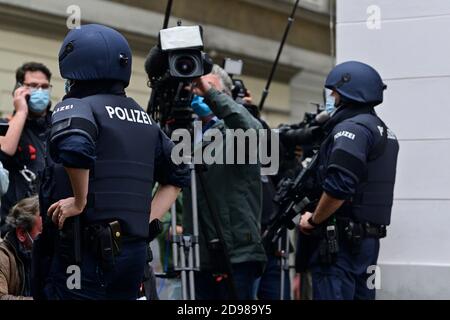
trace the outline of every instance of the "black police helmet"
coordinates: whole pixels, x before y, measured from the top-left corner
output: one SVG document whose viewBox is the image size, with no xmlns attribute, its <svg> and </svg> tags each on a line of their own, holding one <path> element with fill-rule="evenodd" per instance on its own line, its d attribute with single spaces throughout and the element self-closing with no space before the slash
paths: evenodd
<svg viewBox="0 0 450 320">
<path fill-rule="evenodd" d="M 106 26 L 97 24 L 82 25 L 80 29 L 73 29 L 66 35 L 59 52 L 59 67 L 61 76 L 66 79 L 77 80 L 121 80 L 127 87 L 130 81 L 132 60 L 130 47 L 124 36 L 115 30 Z"/>
<path fill-rule="evenodd" d="M 355 103 L 375 106 L 381 104 L 383 100 L 383 91 L 387 88 L 378 72 L 370 66 L 361 62 L 355 61 L 348 61 L 338 65 L 328 74 L 325 84 L 325 88 L 337 91 L 341 96 L 343 101 L 357 102 Z"/>
</svg>

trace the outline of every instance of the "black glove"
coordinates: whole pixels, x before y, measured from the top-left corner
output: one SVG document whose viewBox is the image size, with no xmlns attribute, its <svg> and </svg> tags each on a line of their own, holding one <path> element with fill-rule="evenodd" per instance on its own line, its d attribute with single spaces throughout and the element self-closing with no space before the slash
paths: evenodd
<svg viewBox="0 0 450 320">
<path fill-rule="evenodd" d="M 153 219 L 149 224 L 149 232 L 148 241 L 150 242 L 154 240 L 162 231 L 163 230 L 162 226 L 162 222 L 158 219 Z"/>
</svg>

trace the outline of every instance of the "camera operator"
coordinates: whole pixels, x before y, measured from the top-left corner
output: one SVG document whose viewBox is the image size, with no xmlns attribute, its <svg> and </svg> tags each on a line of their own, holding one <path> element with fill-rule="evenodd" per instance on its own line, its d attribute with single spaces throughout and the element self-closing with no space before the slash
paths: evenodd
<svg viewBox="0 0 450 320">
<path fill-rule="evenodd" d="M 266 258 L 260 235 L 261 193 L 260 164 L 216 164 L 206 165 L 206 170 L 202 173 L 204 185 L 199 180 L 198 205 L 198 212 L 200 223 L 200 233 L 199 237 L 201 270 L 196 276 L 196 299 L 216 299 L 220 300 L 233 298 L 242 299 L 253 299 L 253 288 L 255 281 L 261 274 Z M 224 135 L 226 129 L 258 130 L 262 128 L 261 124 L 244 108 L 233 100 L 231 96 L 232 83 L 227 73 L 215 64 L 211 73 L 195 80 L 196 86 L 193 90 L 196 95 L 204 97 L 204 101 L 193 105 L 194 110 L 199 116 L 203 123 L 204 133 L 208 130 L 217 129 Z M 215 210 L 219 218 L 223 236 L 221 240 L 213 220 L 215 214 Z M 191 214 L 185 214 L 184 226 L 186 230 L 192 230 Z M 232 275 L 228 274 L 229 270 L 225 270 L 223 266 L 231 264 Z"/>
</svg>

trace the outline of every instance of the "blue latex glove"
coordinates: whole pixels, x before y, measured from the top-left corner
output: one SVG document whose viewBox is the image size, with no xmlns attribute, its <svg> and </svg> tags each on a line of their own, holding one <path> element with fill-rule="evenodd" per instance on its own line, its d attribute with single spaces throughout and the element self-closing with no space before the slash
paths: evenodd
<svg viewBox="0 0 450 320">
<path fill-rule="evenodd" d="M 204 102 L 204 98 L 200 96 L 194 95 L 194 97 L 191 103 L 191 108 L 192 106 L 193 110 L 198 116 L 203 117 L 210 115 L 212 112 L 208 105 Z"/>
</svg>

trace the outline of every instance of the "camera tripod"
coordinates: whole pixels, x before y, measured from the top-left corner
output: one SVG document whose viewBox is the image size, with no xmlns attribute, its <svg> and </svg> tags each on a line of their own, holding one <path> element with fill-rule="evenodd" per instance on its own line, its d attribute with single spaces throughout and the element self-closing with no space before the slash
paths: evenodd
<svg viewBox="0 0 450 320">
<path fill-rule="evenodd" d="M 195 300 L 195 282 L 194 271 L 200 271 L 200 255 L 198 237 L 199 232 L 198 227 L 197 189 L 195 165 L 191 163 L 189 165 L 191 180 L 192 217 L 193 225 L 193 235 L 176 235 L 176 228 L 177 224 L 176 217 L 176 211 L 175 204 L 172 205 L 171 212 L 171 216 L 172 238 L 171 237 L 174 269 L 175 271 L 180 272 L 182 288 L 182 300 Z"/>
<path fill-rule="evenodd" d="M 290 246 L 289 231 L 287 228 L 285 231 L 285 239 L 284 240 L 281 236 L 278 240 L 278 251 L 280 254 L 280 278 L 281 276 L 280 283 L 280 300 L 285 300 L 285 297 L 286 298 L 284 294 L 285 290 L 285 285 L 286 277 L 289 277 L 290 266 L 289 264 Z M 285 245 L 284 250 L 282 241 L 285 240 Z"/>
</svg>

